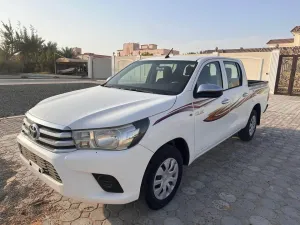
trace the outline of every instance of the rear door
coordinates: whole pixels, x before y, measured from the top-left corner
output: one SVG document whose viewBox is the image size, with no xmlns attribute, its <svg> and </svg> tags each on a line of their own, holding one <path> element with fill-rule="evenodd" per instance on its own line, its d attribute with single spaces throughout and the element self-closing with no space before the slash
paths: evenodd
<svg viewBox="0 0 300 225">
<path fill-rule="evenodd" d="M 241 66 L 238 61 L 232 60 L 222 60 L 222 68 L 226 76 L 227 82 L 227 86 L 225 90 L 224 88 L 224 93 L 230 101 L 230 104 L 228 104 L 229 111 L 228 112 L 228 117 L 230 117 L 232 122 L 231 124 L 228 124 L 228 129 L 232 134 L 238 131 L 244 127 L 245 123 L 249 116 L 248 113 L 249 110 L 246 108 L 251 104 L 247 104 L 247 100 L 249 96 L 249 89 L 247 83 L 246 76 L 243 76 L 244 71 L 243 71 Z"/>
</svg>

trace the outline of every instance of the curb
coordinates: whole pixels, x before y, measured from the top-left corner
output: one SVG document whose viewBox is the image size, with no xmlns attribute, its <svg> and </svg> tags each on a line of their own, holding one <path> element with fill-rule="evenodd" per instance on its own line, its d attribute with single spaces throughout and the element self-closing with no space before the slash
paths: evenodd
<svg viewBox="0 0 300 225">
<path fill-rule="evenodd" d="M 11 119 L 16 118 L 23 117 L 26 115 L 20 115 L 16 116 L 4 117 L 0 118 L 0 121 L 4 119 Z"/>
</svg>

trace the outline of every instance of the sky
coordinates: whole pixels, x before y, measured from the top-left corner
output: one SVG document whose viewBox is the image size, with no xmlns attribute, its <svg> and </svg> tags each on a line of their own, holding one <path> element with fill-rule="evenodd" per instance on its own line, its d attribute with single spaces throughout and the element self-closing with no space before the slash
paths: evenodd
<svg viewBox="0 0 300 225">
<path fill-rule="evenodd" d="M 104 0 L 18 0 L 0 0 L 0 21 L 6 22 L 11 21 L 12 25 L 16 25 L 20 21 L 22 25 L 27 26 L 33 25 L 39 34 L 47 41 L 56 41 L 60 47 L 81 47 L 83 51 L 110 55 L 118 49 L 122 49 L 123 42 L 137 42 L 141 44 L 154 43 L 160 48 L 173 48 L 183 53 L 217 48 L 265 47 L 267 40 L 277 38 L 292 38 L 290 31 L 293 27 L 300 24 L 300 0 L 215 0 L 211 1 L 205 0 Z"/>
</svg>

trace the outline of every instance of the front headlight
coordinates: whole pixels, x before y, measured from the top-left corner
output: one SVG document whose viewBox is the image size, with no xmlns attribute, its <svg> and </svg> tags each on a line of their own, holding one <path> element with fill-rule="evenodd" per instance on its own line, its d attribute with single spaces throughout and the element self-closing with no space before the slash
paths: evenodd
<svg viewBox="0 0 300 225">
<path fill-rule="evenodd" d="M 137 144 L 142 138 L 147 130 L 149 126 L 149 120 L 147 117 L 146 119 L 140 120 L 130 124 L 118 127 L 110 128 L 99 129 L 89 130 L 85 130 L 73 131 L 72 135 L 76 145 L 77 149 L 90 149 L 113 150 L 122 150 L 127 149 Z"/>
</svg>

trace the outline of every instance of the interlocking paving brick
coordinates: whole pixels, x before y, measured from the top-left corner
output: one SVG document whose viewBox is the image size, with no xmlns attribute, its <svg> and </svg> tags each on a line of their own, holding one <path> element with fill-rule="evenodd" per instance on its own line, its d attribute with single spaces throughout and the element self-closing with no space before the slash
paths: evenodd
<svg viewBox="0 0 300 225">
<path fill-rule="evenodd" d="M 266 219 L 262 217 L 258 216 L 251 216 L 249 220 L 251 225 L 271 225 L 271 223 Z"/>
<path fill-rule="evenodd" d="M 69 210 L 65 212 L 61 215 L 60 220 L 64 222 L 73 221 L 79 218 L 81 214 L 79 210 L 73 209 L 75 210 Z"/>
<path fill-rule="evenodd" d="M 222 200 L 213 200 L 212 203 L 213 207 L 219 210 L 228 210 L 230 209 L 230 205 L 226 202 Z"/>
<path fill-rule="evenodd" d="M 56 203 L 52 206 L 55 208 L 59 210 L 63 209 L 64 210 L 69 209 L 71 205 L 72 204 L 68 201 L 60 201 Z"/>
<path fill-rule="evenodd" d="M 198 192 L 195 191 L 197 190 L 191 187 L 183 187 L 182 190 L 183 193 L 187 195 L 194 195 Z"/>
<path fill-rule="evenodd" d="M 190 183 L 192 187 L 199 190 L 205 187 L 204 183 L 200 181 L 194 180 L 192 181 L 190 182 L 192 183 Z"/>
<path fill-rule="evenodd" d="M 180 206 L 179 202 L 177 202 L 174 198 L 174 201 L 171 201 L 165 208 L 164 206 L 164 210 L 168 211 L 172 211 L 177 210 Z"/>
<path fill-rule="evenodd" d="M 136 210 L 132 210 L 127 208 L 125 209 L 123 209 L 119 214 L 119 218 L 125 221 L 131 221 L 129 222 L 136 220 L 138 217 L 138 212 Z"/>
<path fill-rule="evenodd" d="M 81 211 L 85 211 L 90 212 L 94 210 L 98 207 L 98 204 L 81 203 L 79 206 L 79 210 Z"/>
<path fill-rule="evenodd" d="M 179 219 L 175 217 L 170 217 L 172 218 L 166 218 L 164 222 L 164 225 L 183 225 L 183 224 L 180 219 Z"/>
<path fill-rule="evenodd" d="M 92 225 L 93 223 L 93 221 L 91 219 L 87 218 L 80 218 L 76 220 L 71 223 L 71 225 Z"/>
<path fill-rule="evenodd" d="M 90 217 L 91 219 L 96 220 L 100 220 L 102 221 L 108 218 L 109 216 L 109 212 L 104 208 L 101 208 L 97 209 L 91 212 Z"/>
<path fill-rule="evenodd" d="M 104 225 L 123 225 L 123 221 L 118 218 L 111 218 L 107 220 L 106 219 L 103 223 L 99 223 L 99 224 Z"/>
<path fill-rule="evenodd" d="M 65 198 L 54 191 L 42 182 L 21 163 L 19 156 L 19 151 L 15 140 L 20 128 L 23 118 L 0 119 L 0 209 L 1 215 L 0 224 L 29 224 L 33 221 L 43 221 L 43 224 L 89 224 L 120 225 L 134 224 L 138 225 L 173 224 L 250 225 L 278 225 L 276 224 L 300 225 L 300 142 L 300 98 L 284 96 L 271 96 L 269 109 L 262 117 L 261 123 L 254 138 L 251 142 L 242 142 L 237 138 L 230 138 L 198 159 L 189 167 L 184 169 L 184 177 L 176 195 L 173 200 L 163 209 L 156 211 L 149 210 L 143 199 L 127 205 L 108 205 L 83 203 L 77 200 Z"/>
<path fill-rule="evenodd" d="M 298 210 L 294 208 L 289 206 L 286 206 L 282 208 L 281 211 L 286 215 L 292 218 L 298 219 L 300 218 L 300 214 Z"/>
<path fill-rule="evenodd" d="M 108 205 L 107 208 L 110 212 L 111 214 L 111 216 L 118 217 L 120 211 L 122 211 L 125 207 L 125 205 Z"/>
<path fill-rule="evenodd" d="M 231 203 L 235 202 L 236 201 L 236 197 L 234 195 L 222 192 L 222 193 L 219 194 L 219 197 L 225 201 Z"/>
<path fill-rule="evenodd" d="M 230 216 L 224 216 L 221 220 L 221 225 L 242 225 L 241 221 L 234 217 Z"/>
</svg>

